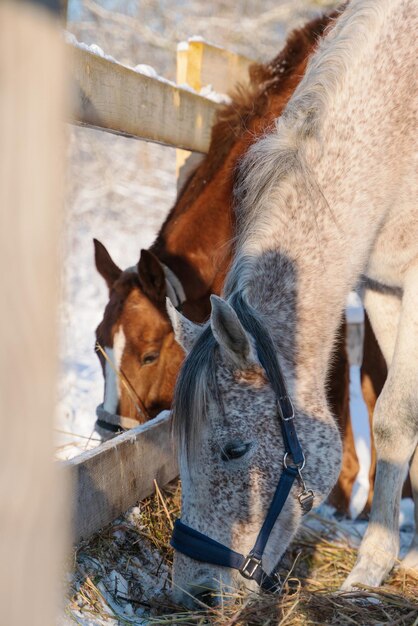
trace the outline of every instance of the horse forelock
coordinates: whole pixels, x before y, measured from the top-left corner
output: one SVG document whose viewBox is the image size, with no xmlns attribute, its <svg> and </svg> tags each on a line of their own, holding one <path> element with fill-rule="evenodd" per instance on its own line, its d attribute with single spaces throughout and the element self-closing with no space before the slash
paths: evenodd
<svg viewBox="0 0 418 626">
<path fill-rule="evenodd" d="M 207 324 L 197 339 L 192 349 L 183 363 L 176 385 L 173 406 L 173 432 L 180 450 L 188 459 L 197 452 L 197 445 L 199 434 L 207 417 L 207 412 L 211 394 L 216 390 L 215 365 L 215 352 L 217 345 L 210 324 Z"/>
<path fill-rule="evenodd" d="M 207 324 L 189 354 L 184 363 L 177 382 L 174 401 L 173 414 L 173 431 L 180 450 L 186 459 L 196 458 L 199 452 L 199 444 L 202 427 L 207 423 L 209 403 L 212 399 L 218 404 L 223 412 L 222 402 L 216 380 L 216 353 L 218 345 L 212 331 L 210 324 Z M 255 309 L 248 303 L 241 292 L 233 293 L 229 300 L 245 330 L 250 334 L 255 344 L 258 358 L 276 395 L 280 392 L 276 382 L 281 378 L 280 367 L 274 344 L 265 322 Z"/>
</svg>

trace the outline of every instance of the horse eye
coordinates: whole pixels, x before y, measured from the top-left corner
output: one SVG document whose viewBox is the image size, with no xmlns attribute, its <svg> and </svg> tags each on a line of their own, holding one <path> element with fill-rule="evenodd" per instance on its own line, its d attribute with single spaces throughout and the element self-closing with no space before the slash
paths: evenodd
<svg viewBox="0 0 418 626">
<path fill-rule="evenodd" d="M 159 353 L 152 353 L 145 355 L 142 359 L 142 365 L 146 365 L 150 364 L 154 362 L 158 359 Z"/>
<path fill-rule="evenodd" d="M 240 458 L 246 454 L 251 446 L 250 442 L 245 444 L 230 444 L 223 448 L 221 453 L 221 457 L 223 461 L 228 461 Z"/>
</svg>

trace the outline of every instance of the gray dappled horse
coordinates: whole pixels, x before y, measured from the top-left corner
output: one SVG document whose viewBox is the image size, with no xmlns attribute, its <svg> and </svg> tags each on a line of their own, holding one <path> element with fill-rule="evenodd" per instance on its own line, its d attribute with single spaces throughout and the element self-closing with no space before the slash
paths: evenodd
<svg viewBox="0 0 418 626">
<path fill-rule="evenodd" d="M 416 128 L 417 104 L 415 54 L 418 6 L 415 0 L 352 0 L 309 60 L 307 72 L 273 131 L 254 144 L 241 165 L 237 185 L 238 232 L 235 257 L 226 282 L 223 300 L 213 295 L 211 319 L 204 328 L 189 321 L 168 304 L 177 340 L 189 354 L 179 379 L 175 401 L 174 426 L 179 442 L 183 490 L 182 517 L 174 534 L 175 558 L 173 581 L 176 598 L 186 603 L 205 589 L 219 590 L 220 584 L 254 587 L 275 576 L 274 569 L 301 523 L 304 493 L 317 505 L 325 499 L 338 477 L 341 457 L 340 436 L 327 404 L 325 384 L 333 344 L 348 292 L 361 280 L 365 289 L 365 305 L 390 371 L 374 413 L 374 433 L 378 459 L 375 493 L 369 526 L 360 548 L 356 564 L 342 587 L 347 590 L 359 583 L 378 586 L 394 564 L 399 549 L 398 518 L 401 487 L 409 465 L 417 512 L 418 506 L 418 452 L 415 456 L 418 434 L 418 214 L 414 205 L 417 195 Z M 418 535 L 403 564 L 418 571 Z M 286 489 L 276 485 L 287 474 Z"/>
</svg>

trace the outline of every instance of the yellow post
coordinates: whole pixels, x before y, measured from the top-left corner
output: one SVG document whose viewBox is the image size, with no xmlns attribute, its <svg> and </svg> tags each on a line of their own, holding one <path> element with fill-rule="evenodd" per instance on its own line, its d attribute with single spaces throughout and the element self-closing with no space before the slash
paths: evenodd
<svg viewBox="0 0 418 626">
<path fill-rule="evenodd" d="M 198 40 L 189 40 L 178 45 L 177 54 L 177 84 L 186 84 L 198 92 L 205 86 L 210 85 L 215 92 L 229 94 L 237 83 L 244 85 L 249 82 L 249 68 L 253 61 L 247 58 L 217 46 Z M 177 187 L 179 191 L 187 179 L 200 162 L 203 157 L 184 150 L 176 150 L 176 159 Z"/>
<path fill-rule="evenodd" d="M 176 76 L 177 84 L 182 85 L 186 84 L 197 91 L 200 91 L 200 66 L 195 63 L 191 64 L 189 45 L 187 42 L 181 42 L 177 48 L 177 72 Z M 176 166 L 177 188 L 179 193 L 187 179 L 203 158 L 201 154 L 192 153 L 186 150 L 176 149 Z"/>
</svg>

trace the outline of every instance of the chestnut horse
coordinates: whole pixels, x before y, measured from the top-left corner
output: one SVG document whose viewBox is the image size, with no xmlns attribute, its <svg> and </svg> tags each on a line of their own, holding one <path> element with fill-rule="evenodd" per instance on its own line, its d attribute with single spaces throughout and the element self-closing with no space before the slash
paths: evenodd
<svg viewBox="0 0 418 626">
<path fill-rule="evenodd" d="M 282 52 L 271 62 L 265 65 L 253 65 L 250 71 L 250 87 L 237 92 L 231 104 L 223 109 L 213 129 L 209 152 L 182 190 L 150 250 L 142 250 L 137 267 L 122 271 L 113 261 L 103 245 L 95 241 L 95 265 L 109 287 L 109 299 L 103 319 L 96 331 L 100 358 L 105 378 L 105 402 L 98 410 L 98 430 L 103 435 L 104 429 L 117 431 L 119 427 L 129 427 L 153 417 L 162 410 L 170 408 L 176 379 L 184 354 L 174 338 L 172 327 L 166 312 L 165 299 L 167 294 L 190 320 L 204 322 L 210 313 L 209 295 L 219 294 L 231 259 L 231 241 L 234 235 L 233 194 L 233 173 L 238 162 L 257 138 L 266 132 L 281 113 L 302 77 L 309 57 L 335 14 L 315 19 L 290 35 Z M 340 332 L 329 383 L 329 398 L 343 434 L 344 446 L 343 468 L 332 498 L 333 503 L 342 511 L 347 511 L 353 485 L 359 468 L 349 416 L 349 367 L 345 344 L 345 326 Z M 377 394 L 384 382 L 384 368 L 374 373 Z M 372 335 L 368 334 L 366 340 L 374 350 L 379 351 Z"/>
</svg>

